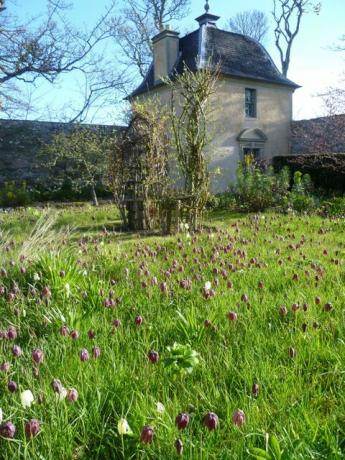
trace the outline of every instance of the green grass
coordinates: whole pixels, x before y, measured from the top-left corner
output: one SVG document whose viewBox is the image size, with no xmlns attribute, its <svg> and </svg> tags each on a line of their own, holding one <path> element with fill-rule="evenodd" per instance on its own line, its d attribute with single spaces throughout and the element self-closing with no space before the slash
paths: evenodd
<svg viewBox="0 0 345 460">
<path fill-rule="evenodd" d="M 0 439 L 0 459 L 177 459 L 173 442 L 180 437 L 184 445 L 183 459 L 252 459 L 249 452 L 254 447 L 266 449 L 266 434 L 276 436 L 286 459 L 340 459 L 345 457 L 345 224 L 344 220 L 323 220 L 319 217 L 274 215 L 246 216 L 219 213 L 208 216 L 205 231 L 195 236 L 181 235 L 165 238 L 157 236 L 128 235 L 121 233 L 117 214 L 112 206 L 98 208 L 84 207 L 50 210 L 57 220 L 41 239 L 29 236 L 41 213 L 33 208 L 1 216 L 0 263 L 8 272 L 0 281 L 6 292 L 0 299 L 0 331 L 14 325 L 19 331 L 15 342 L 0 339 L 0 362 L 11 362 L 10 372 L 0 372 L 0 404 L 4 421 L 12 421 L 17 429 L 14 440 Z M 166 361 L 171 355 L 168 349 L 174 342 L 189 346 L 200 355 L 190 374 L 181 367 L 167 366 Z M 53 378 L 60 379 L 65 389 L 76 388 L 79 394 L 78 402 L 58 401 L 50 384 Z M 34 418 L 41 422 L 41 433 L 29 441 L 24 434 L 24 422 Z M 36 348 L 43 349 L 45 357 L 37 377 L 33 377 L 31 353 Z M 101 348 L 101 358 L 83 363 L 79 357 L 80 349 L 87 348 L 90 353 L 95 344 Z M 201 421 L 208 411 L 217 413 L 220 422 L 218 430 L 208 431 Z M 20 392 L 28 388 L 33 392 L 36 402 L 25 410 L 20 404 Z M 140 443 L 141 429 L 148 424 L 154 428 L 155 436 L 151 445 Z M 175 418 L 181 411 L 190 414 L 190 425 L 182 432 L 175 427 Z M 126 418 L 133 432 L 133 436 L 120 436 L 116 427 L 120 418 Z M 60 336 L 59 329 L 64 324 L 81 332 L 78 340 Z M 244 411 L 247 421 L 241 428 L 233 425 L 232 414 L 238 408 Z M 207 281 L 211 282 L 216 296 L 206 301 L 201 291 Z M 159 351 L 160 361 L 152 365 L 146 356 L 150 350 Z M 14 342 L 23 348 L 23 356 L 13 359 L 11 351 Z M 16 380 L 19 390 L 12 395 L 7 389 L 8 380 Z M 48 285 L 53 296 L 47 301 L 42 299 L 41 292 Z M 103 300 L 110 297 L 118 301 L 113 308 L 105 308 Z M 191 290 L 181 289 L 181 279 L 191 280 Z M 7 296 L 15 284 L 18 288 L 14 300 L 8 301 Z M 237 312 L 238 320 L 231 323 L 227 317 L 229 311 Z M 252 396 L 253 382 L 260 385 L 259 397 Z M 140 328 L 133 323 L 138 314 L 145 318 Z M 19 261 L 25 241 L 28 260 Z M 284 304 L 289 315 L 281 317 L 278 310 Z M 111 322 L 120 318 L 121 326 L 114 331 Z M 290 306 L 297 302 L 302 307 L 294 314 Z M 96 330 L 96 339 L 88 339 L 89 329 Z M 334 309 L 327 313 L 323 306 L 330 301 Z M 289 358 L 289 347 L 296 349 L 296 358 Z M 164 414 L 157 411 L 157 401 L 165 406 Z M 160 291 L 161 282 L 167 282 L 167 294 Z M 212 320 L 212 327 L 204 328 L 205 319 Z M 242 294 L 248 294 L 249 303 L 241 301 Z M 271 460 L 280 458 L 270 450 Z M 309 309 L 303 312 L 303 303 L 308 303 Z M 151 285 L 155 276 L 159 285 Z"/>
</svg>

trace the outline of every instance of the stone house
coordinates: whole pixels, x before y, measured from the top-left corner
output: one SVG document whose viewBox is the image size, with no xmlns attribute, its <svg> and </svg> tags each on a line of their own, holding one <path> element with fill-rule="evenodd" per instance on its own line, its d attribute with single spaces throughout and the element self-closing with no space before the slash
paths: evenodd
<svg viewBox="0 0 345 460">
<path fill-rule="evenodd" d="M 153 62 L 144 81 L 130 96 L 130 100 L 158 97 L 162 104 L 168 104 L 170 97 L 170 91 L 162 81 L 162 78 L 183 72 L 185 66 L 196 71 L 208 65 L 220 67 L 220 76 L 217 86 L 217 90 L 212 102 L 213 108 L 213 116 L 210 126 L 210 132 L 213 139 L 210 149 L 210 169 L 220 168 L 221 174 L 212 184 L 213 191 L 224 191 L 231 181 L 235 181 L 237 164 L 249 153 L 262 160 L 269 160 L 277 155 L 286 155 L 290 153 L 290 129 L 292 118 L 292 105 L 293 93 L 299 86 L 282 75 L 267 52 L 261 44 L 249 37 L 219 29 L 216 24 L 220 18 L 207 12 L 196 19 L 199 26 L 195 31 L 181 38 L 179 34 L 168 27 L 152 39 L 154 55 Z"/>
</svg>

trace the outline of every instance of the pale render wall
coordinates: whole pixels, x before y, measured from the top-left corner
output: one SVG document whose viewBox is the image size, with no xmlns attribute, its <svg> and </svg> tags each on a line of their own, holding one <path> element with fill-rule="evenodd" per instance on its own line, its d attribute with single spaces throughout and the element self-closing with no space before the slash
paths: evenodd
<svg viewBox="0 0 345 460">
<path fill-rule="evenodd" d="M 222 78 L 218 83 L 217 91 L 212 102 L 213 115 L 210 124 L 210 130 L 213 140 L 209 148 L 210 169 L 220 168 L 222 175 L 212 178 L 212 188 L 214 192 L 225 191 L 230 182 L 235 182 L 237 165 L 241 157 L 240 147 L 237 138 L 242 130 L 250 128 L 258 128 L 264 132 L 268 139 L 264 147 L 263 158 L 269 159 L 277 155 L 287 155 L 290 151 L 290 125 L 292 118 L 292 98 L 293 90 L 284 86 L 256 82 L 251 80 L 230 78 Z M 245 88 L 257 89 L 257 118 L 245 118 Z M 145 95 L 144 98 L 158 96 L 162 104 L 168 104 L 170 100 L 170 91 L 165 87 L 159 87 L 155 91 Z"/>
</svg>

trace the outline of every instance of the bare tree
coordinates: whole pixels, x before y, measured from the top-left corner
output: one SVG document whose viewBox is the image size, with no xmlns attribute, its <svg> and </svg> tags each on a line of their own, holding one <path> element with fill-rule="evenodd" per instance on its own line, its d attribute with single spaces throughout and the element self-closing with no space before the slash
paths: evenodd
<svg viewBox="0 0 345 460">
<path fill-rule="evenodd" d="M 257 10 L 253 10 L 249 11 L 245 11 L 237 14 L 229 20 L 228 24 L 228 28 L 233 32 L 245 35 L 251 37 L 259 42 L 263 43 L 266 37 L 269 28 L 268 25 L 268 19 L 265 13 L 261 11 Z"/>
<path fill-rule="evenodd" d="M 325 92 L 319 94 L 323 100 L 327 115 L 330 116 L 345 114 L 345 71 L 343 71 L 342 75 L 341 75 L 337 84 L 333 86 L 328 87 Z M 343 35 L 337 45 L 332 47 L 333 50 L 337 52 L 345 53 L 345 35 Z"/>
<path fill-rule="evenodd" d="M 91 30 L 81 30 L 73 27 L 65 16 L 65 11 L 68 7 L 63 0 L 47 0 L 47 11 L 44 17 L 36 17 L 21 25 L 9 8 L 0 10 L 0 96 L 4 106 L 2 110 L 8 110 L 12 113 L 22 103 L 21 90 L 26 83 L 34 86 L 42 80 L 46 81 L 52 84 L 63 74 L 74 72 L 85 79 L 84 100 L 81 105 L 71 117 L 75 121 L 83 121 L 90 105 L 111 89 L 118 88 L 123 84 L 122 75 L 117 71 L 113 70 L 100 45 L 109 39 L 111 35 L 107 23 L 114 9 L 113 0 L 103 14 L 95 23 Z M 4 0 L 0 0 L 0 6 L 4 4 Z"/>
<path fill-rule="evenodd" d="M 275 43 L 280 55 L 283 76 L 287 76 L 291 58 L 291 52 L 293 43 L 300 30 L 302 18 L 308 12 L 312 11 L 318 14 L 320 11 L 321 3 L 316 3 L 311 0 L 273 0 L 274 5 L 273 16 L 275 23 Z"/>
<path fill-rule="evenodd" d="M 152 48 L 151 39 L 168 23 L 172 21 L 178 21 L 187 16 L 189 7 L 191 0 L 128 0 L 124 9 L 120 17 L 112 20 L 113 30 L 113 36 L 120 47 L 123 56 L 122 63 L 129 67 L 132 71 L 133 78 L 137 78 L 138 72 L 141 77 L 145 77 L 152 60 Z"/>
</svg>

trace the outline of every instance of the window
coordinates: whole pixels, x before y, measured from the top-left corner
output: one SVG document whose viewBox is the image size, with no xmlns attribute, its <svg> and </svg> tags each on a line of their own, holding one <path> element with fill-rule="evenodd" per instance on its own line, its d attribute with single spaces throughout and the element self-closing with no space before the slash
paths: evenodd
<svg viewBox="0 0 345 460">
<path fill-rule="evenodd" d="M 247 88 L 245 90 L 245 113 L 246 117 L 255 118 L 256 118 L 256 90 Z"/>
</svg>

